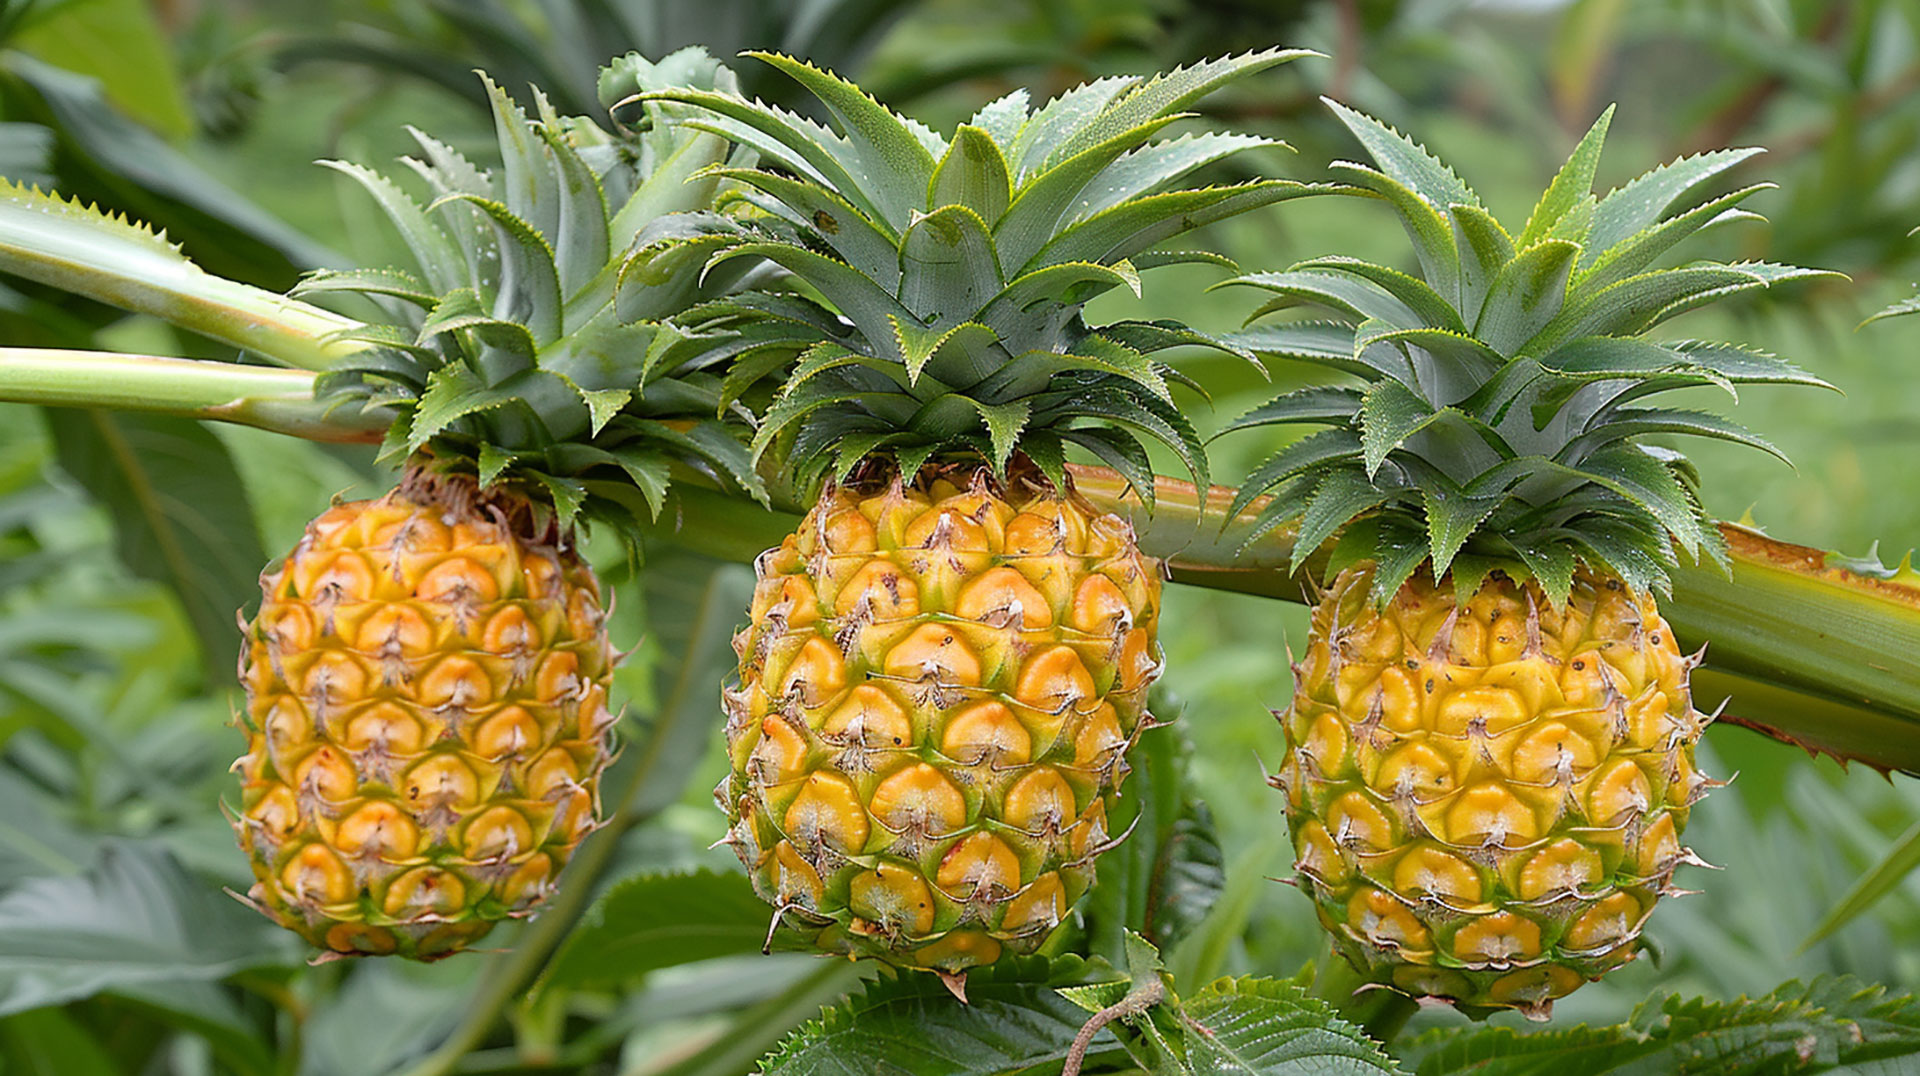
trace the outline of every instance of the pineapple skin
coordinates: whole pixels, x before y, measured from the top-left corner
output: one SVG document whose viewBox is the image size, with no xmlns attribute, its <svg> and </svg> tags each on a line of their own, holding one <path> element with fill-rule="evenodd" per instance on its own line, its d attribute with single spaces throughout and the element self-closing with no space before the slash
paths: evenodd
<svg viewBox="0 0 1920 1076">
<path fill-rule="evenodd" d="M 774 915 L 827 951 L 953 974 L 1037 947 L 1093 881 L 1095 856 L 1110 845 L 1108 804 L 1127 773 L 1126 750 L 1153 721 L 1146 708 L 1147 689 L 1162 669 L 1156 631 L 1160 594 L 1160 562 L 1140 554 L 1127 521 L 1030 485 L 1004 496 L 978 473 L 963 485 L 946 476 L 872 493 L 830 489 L 792 535 L 759 558 L 749 625 L 735 637 L 739 678 L 722 692 L 732 770 L 715 792 L 731 823 L 729 839 Z"/>
<path fill-rule="evenodd" d="M 525 504 L 478 498 L 470 481 L 410 474 L 400 488 L 377 500 L 338 504 L 314 520 L 292 553 L 262 575 L 263 605 L 247 630 L 239 669 L 248 704 L 236 722 L 247 735 L 235 829 L 257 879 L 248 896 L 259 909 L 315 946 L 336 954 L 391 954 L 431 961 L 471 945 L 501 919 L 531 916 L 578 842 L 599 823 L 598 782 L 611 754 L 608 691 L 615 658 L 604 625 L 600 586 L 588 565 L 547 535 L 532 536 Z"/>
<path fill-rule="evenodd" d="M 1418 573 L 1378 612 L 1369 601 L 1370 564 L 1343 571 L 1315 606 L 1306 658 L 1295 665 L 1295 700 L 1280 717 L 1288 739 L 1285 761 L 1272 782 L 1284 795 L 1301 884 L 1338 949 L 1367 979 L 1411 995 L 1445 999 L 1468 1008 L 1515 1008 L 1544 1019 L 1553 1000 L 1635 958 L 1643 926 L 1679 864 L 1700 862 L 1679 841 L 1692 803 L 1715 785 L 1694 768 L 1694 747 L 1709 720 L 1692 707 L 1688 677 L 1698 658 L 1682 656 L 1651 595 L 1633 593 L 1619 579 L 1579 572 L 1566 608 L 1553 610 L 1534 582 L 1522 587 L 1498 573 L 1459 607 L 1449 578 L 1437 586 Z"/>
</svg>

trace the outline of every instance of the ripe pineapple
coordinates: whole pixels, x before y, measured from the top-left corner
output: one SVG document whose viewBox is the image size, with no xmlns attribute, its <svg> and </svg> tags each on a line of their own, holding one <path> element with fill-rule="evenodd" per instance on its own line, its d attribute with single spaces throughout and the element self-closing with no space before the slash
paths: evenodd
<svg viewBox="0 0 1920 1076">
<path fill-rule="evenodd" d="M 1177 109 L 1220 84 L 1292 57 L 1275 50 L 1144 79 L 1102 79 L 1031 112 L 1023 91 L 990 105 L 948 139 L 889 112 L 849 84 L 785 56 L 762 56 L 818 95 L 844 133 L 730 95 L 674 92 L 657 96 L 707 109 L 701 127 L 743 139 L 785 170 L 725 170 L 771 218 L 765 236 L 718 257 L 758 256 L 783 266 L 836 307 L 839 315 L 798 294 L 720 301 L 689 313 L 703 328 L 806 349 L 757 432 L 756 450 L 778 452 L 796 489 L 829 481 L 797 532 L 761 557 L 749 625 L 737 636 L 738 681 L 722 693 L 732 771 L 715 793 L 731 824 L 728 839 L 782 922 L 824 949 L 949 975 L 1038 946 L 1092 881 L 1094 856 L 1111 843 L 1107 805 L 1126 773 L 1125 750 L 1151 723 L 1144 696 L 1157 671 L 1158 564 L 1138 551 L 1129 524 L 1077 500 L 1062 467 L 1070 443 L 1110 460 L 1148 497 L 1154 480 L 1136 431 L 1161 439 L 1203 477 L 1203 453 L 1149 351 L 1208 339 L 1174 324 L 1126 322 L 1090 329 L 1079 314 L 1088 298 L 1119 285 L 1137 289 L 1139 268 L 1215 256 L 1145 252 L 1192 226 L 1300 192 L 1289 182 L 1153 192 L 1187 171 L 1263 140 L 1223 134 L 1155 141 Z"/>
<path fill-rule="evenodd" d="M 249 626 L 240 669 L 249 702 L 240 722 L 248 738 L 235 828 L 258 878 L 250 899 L 268 915 L 332 954 L 391 953 L 432 960 L 468 946 L 501 919 L 532 914 L 599 813 L 598 780 L 610 757 L 612 664 L 599 583 L 574 548 L 577 523 L 600 521 L 627 535 L 663 506 L 669 463 L 689 464 L 762 497 L 738 426 L 720 422 L 719 378 L 702 371 L 708 351 L 656 319 L 728 286 L 726 275 L 698 279 L 703 234 L 727 232 L 726 220 L 702 213 L 718 181 L 684 184 L 688 171 L 727 159 L 724 140 L 661 122 L 625 141 L 544 108 L 536 124 L 489 84 L 505 165 L 496 178 L 421 134 L 424 161 L 409 161 L 439 197 L 424 211 L 386 177 L 340 164 L 378 198 L 419 261 L 419 272 L 322 272 L 302 284 L 304 293 L 352 292 L 386 301 L 394 321 L 366 325 L 356 334 L 383 346 L 325 375 L 337 397 L 397 411 L 387 447 L 410 458 L 397 488 L 380 499 L 337 505 L 316 519 L 288 558 L 262 576 L 263 607 Z M 602 78 L 610 98 L 683 79 L 728 84 L 725 69 L 691 50 L 652 65 L 630 56 Z"/>
<path fill-rule="evenodd" d="M 1680 160 L 1597 200 L 1589 193 L 1610 111 L 1582 141 L 1517 236 L 1504 230 L 1454 174 L 1414 144 L 1363 115 L 1332 105 L 1379 166 L 1340 163 L 1354 194 L 1390 202 L 1415 240 L 1422 277 L 1339 257 L 1239 279 L 1277 295 L 1260 313 L 1304 303 L 1333 309 L 1341 318 L 1256 327 L 1236 339 L 1257 350 L 1335 367 L 1359 381 L 1288 392 L 1229 427 L 1306 422 L 1330 426 L 1290 444 L 1256 471 L 1232 509 L 1274 488 L 1258 529 L 1297 519 L 1296 568 L 1342 528 L 1283 723 L 1289 748 L 1278 776 L 1304 887 L 1339 950 L 1372 982 L 1473 1007 L 1513 1007 L 1544 1019 L 1553 1000 L 1636 956 L 1643 925 L 1680 864 L 1696 861 L 1679 840 L 1691 805 L 1713 784 L 1693 767 L 1694 746 L 1710 718 L 1692 706 L 1690 669 L 1655 601 L 1676 551 L 1725 560 L 1719 534 L 1699 504 L 1696 473 L 1681 455 L 1640 441 L 1649 432 L 1716 436 L 1773 451 L 1764 441 L 1713 413 L 1640 406 L 1648 396 L 1675 388 L 1757 382 L 1822 384 L 1778 358 L 1728 344 L 1647 341 L 1641 334 L 1667 317 L 1724 296 L 1816 273 L 1765 263 L 1649 267 L 1689 232 L 1743 215 L 1733 209 L 1759 185 L 1670 210 L 1692 190 L 1754 151 L 1723 151 Z"/>
</svg>

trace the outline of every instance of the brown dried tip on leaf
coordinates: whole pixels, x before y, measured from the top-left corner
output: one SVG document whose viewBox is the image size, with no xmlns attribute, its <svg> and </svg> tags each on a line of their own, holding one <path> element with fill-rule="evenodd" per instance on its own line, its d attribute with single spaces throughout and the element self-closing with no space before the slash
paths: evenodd
<svg viewBox="0 0 1920 1076">
<path fill-rule="evenodd" d="M 961 1004 L 968 1004 L 966 992 L 966 986 L 967 972 L 951 973 L 941 971 L 934 972 L 946 988 Z"/>
</svg>

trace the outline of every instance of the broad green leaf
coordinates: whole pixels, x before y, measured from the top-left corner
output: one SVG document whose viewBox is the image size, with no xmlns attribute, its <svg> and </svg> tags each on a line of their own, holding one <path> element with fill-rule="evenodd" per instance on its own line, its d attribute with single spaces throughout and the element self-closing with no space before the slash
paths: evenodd
<svg viewBox="0 0 1920 1076">
<path fill-rule="evenodd" d="M 957 1001 L 934 975 L 916 972 L 868 984 L 862 992 L 831 1008 L 790 1036 L 761 1066 L 763 1076 L 995 1076 L 1015 1072 L 1038 1071 L 1060 1063 L 1087 1015 L 1055 989 L 1084 979 L 1085 966 L 1071 958 L 1049 965 L 1043 960 L 1020 957 L 971 971 L 966 979 L 967 1003 Z M 1094 1041 L 1095 1057 L 1117 1051 L 1116 1041 L 1104 1030 Z"/>
<path fill-rule="evenodd" d="M 171 140 L 179 141 L 194 133 L 196 123 L 170 47 L 153 8 L 140 0 L 67 0 L 61 3 L 35 5 L 6 44 L 52 65 L 97 79 L 107 98 L 129 116 Z"/>
<path fill-rule="evenodd" d="M 1916 867 L 1920 867 L 1920 822 L 1905 831 L 1881 861 L 1861 877 L 1801 945 L 1803 952 L 1856 918 L 1905 881 Z"/>
<path fill-rule="evenodd" d="M 242 970 L 280 962 L 285 956 L 280 929 L 201 880 L 191 876 L 168 854 L 143 844 L 110 841 L 85 875 L 31 878 L 0 896 L 0 1016 L 62 1003 L 125 987 L 219 980 Z"/>
<path fill-rule="evenodd" d="M 761 951 L 771 910 L 755 894 L 744 874 L 703 871 L 689 874 L 639 876 L 618 883 L 596 902 L 585 920 L 573 930 L 549 966 L 541 989 L 597 989 L 629 983 L 653 970 L 717 957 Z"/>
<path fill-rule="evenodd" d="M 1920 1010 L 1910 997 L 1891 997 L 1887 989 L 1848 978 L 1820 978 L 1807 983 L 1788 982 L 1765 997 L 1724 1002 L 1658 997 L 1639 1006 L 1627 1022 L 1609 1027 L 1580 1027 L 1527 1034 L 1508 1028 L 1458 1027 L 1428 1032 L 1406 1047 L 1407 1059 L 1419 1076 L 1548 1076 L 1571 1073 L 1593 1076 L 1663 1073 L 1675 1076 L 1770 1076 L 1777 1073 L 1893 1073 L 1911 1068 L 1911 1058 L 1920 1057 Z"/>
<path fill-rule="evenodd" d="M 1396 1072 L 1397 1063 L 1360 1029 L 1340 1019 L 1329 1005 L 1291 982 L 1247 977 L 1215 981 L 1183 1000 L 1181 1007 L 1186 1033 L 1188 1071 L 1198 1074 L 1234 1073 L 1249 1076 L 1331 1076 Z"/>
<path fill-rule="evenodd" d="M 123 563 L 136 575 L 165 584 L 173 591 L 198 637 L 208 683 L 228 683 L 238 654 L 239 636 L 234 627 L 235 612 L 259 598 L 258 575 L 266 561 L 249 500 L 225 444 L 210 430 L 195 421 L 139 412 L 90 409 L 46 409 L 45 414 L 60 464 L 108 510 L 114 520 L 116 547 Z"/>
</svg>

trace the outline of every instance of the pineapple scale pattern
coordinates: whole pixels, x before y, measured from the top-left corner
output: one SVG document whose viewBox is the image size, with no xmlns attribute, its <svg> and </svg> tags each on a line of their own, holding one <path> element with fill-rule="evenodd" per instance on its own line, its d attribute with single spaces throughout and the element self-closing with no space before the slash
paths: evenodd
<svg viewBox="0 0 1920 1076">
<path fill-rule="evenodd" d="M 598 582 L 574 553 L 521 537 L 502 512 L 463 491 L 416 480 L 379 500 L 339 504 L 316 519 L 292 554 L 262 577 L 264 605 L 249 629 L 240 675 L 249 699 L 241 722 L 250 744 L 236 766 L 242 776 L 242 803 L 235 827 L 258 880 L 249 897 L 273 918 L 330 951 L 435 958 L 468 946 L 501 919 L 531 915 L 579 840 L 596 826 L 598 777 L 608 761 L 613 715 L 606 704 L 614 657 L 604 627 Z"/>
<path fill-rule="evenodd" d="M 982 479 L 965 486 L 943 479 L 866 495 L 844 487 L 829 492 L 792 537 L 760 558 L 751 622 L 736 638 L 740 679 L 723 694 L 732 771 L 715 793 L 733 822 L 729 839 L 778 919 L 811 935 L 825 949 L 953 973 L 1037 946 L 1092 881 L 1094 856 L 1110 844 L 1108 799 L 1126 775 L 1125 750 L 1151 722 L 1145 696 L 1161 667 L 1155 632 L 1160 584 L 1158 563 L 1138 553 L 1128 523 L 1043 491 L 1011 502 L 993 494 Z"/>
<path fill-rule="evenodd" d="M 1554 610 L 1537 591 L 1496 576 L 1464 605 L 1417 576 L 1378 614 L 1368 600 L 1369 568 L 1342 572 L 1314 611 L 1314 644 L 1296 668 L 1296 702 L 1281 716 L 1290 751 L 1273 783 L 1284 792 L 1303 886 L 1340 949 L 1369 977 L 1408 993 L 1545 1014 L 1551 1001 L 1635 957 L 1643 924 L 1680 863 L 1699 863 L 1679 841 L 1690 806 L 1714 784 L 1693 767 L 1694 746 L 1709 719 L 1691 706 L 1687 674 L 1697 659 L 1682 656 L 1651 598 L 1606 577 L 1578 574 L 1567 606 Z"/>
</svg>

